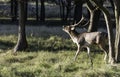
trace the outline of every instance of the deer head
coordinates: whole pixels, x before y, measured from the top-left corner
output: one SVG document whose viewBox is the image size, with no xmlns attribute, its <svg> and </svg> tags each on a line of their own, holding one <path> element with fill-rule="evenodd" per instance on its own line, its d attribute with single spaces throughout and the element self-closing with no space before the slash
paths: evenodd
<svg viewBox="0 0 120 77">
<path fill-rule="evenodd" d="M 68 32 L 66 33 L 70 33 L 70 32 L 75 30 L 75 27 L 80 25 L 81 23 L 81 21 L 82 23 L 85 18 L 82 14 L 82 17 L 80 21 L 76 24 L 67 26 L 63 26 L 63 31 Z"/>
<path fill-rule="evenodd" d="M 69 33 L 74 30 L 75 30 L 75 26 L 63 26 L 63 31 L 67 32 L 65 33 Z"/>
</svg>

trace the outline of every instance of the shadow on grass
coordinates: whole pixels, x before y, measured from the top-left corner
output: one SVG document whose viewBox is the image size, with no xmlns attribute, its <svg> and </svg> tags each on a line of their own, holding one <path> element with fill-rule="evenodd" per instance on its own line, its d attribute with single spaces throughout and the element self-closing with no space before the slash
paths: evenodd
<svg viewBox="0 0 120 77">
<path fill-rule="evenodd" d="M 13 63 L 20 62 L 18 63 L 23 63 L 29 60 L 31 60 L 35 58 L 37 56 L 26 56 L 28 57 L 19 58 L 13 57 L 6 60 L 6 62 Z"/>
<path fill-rule="evenodd" d="M 34 73 L 33 72 L 29 72 L 25 71 L 23 72 L 16 72 L 15 74 L 16 76 L 25 77 L 35 77 Z"/>
<path fill-rule="evenodd" d="M 63 45 L 65 46 L 53 46 L 52 44 L 50 45 L 44 46 L 46 45 L 39 45 L 35 44 L 33 45 L 34 44 L 30 45 L 29 44 L 28 51 L 46 51 L 55 52 L 63 50 L 67 50 L 67 51 L 71 50 L 75 50 L 75 52 L 77 48 L 75 47 L 71 47 Z"/>
<path fill-rule="evenodd" d="M 53 51 L 66 50 L 74 50 L 72 48 L 66 47 L 50 47 L 52 46 L 44 47 L 40 46 L 34 47 L 35 46 L 31 46 L 28 48 L 32 51 L 43 51 L 41 50 L 47 51 L 51 51 L 49 52 Z"/>
<path fill-rule="evenodd" d="M 52 36 L 52 37 L 40 39 L 30 41 L 29 44 L 28 50 L 33 51 L 43 51 L 41 50 L 47 51 L 51 51 L 49 52 L 54 51 L 67 50 L 67 51 L 70 50 L 76 50 L 77 48 L 75 44 L 72 44 L 74 43 L 70 40 L 61 38 L 56 36 Z"/>
<path fill-rule="evenodd" d="M 0 73 L 0 77 L 4 77 L 1 75 Z"/>
<path fill-rule="evenodd" d="M 69 68 L 65 68 L 64 72 L 71 72 L 78 71 L 80 69 L 77 67 L 67 67 Z"/>
<path fill-rule="evenodd" d="M 0 49 L 5 50 L 13 48 L 15 44 L 11 42 L 7 41 L 0 41 Z"/>
</svg>

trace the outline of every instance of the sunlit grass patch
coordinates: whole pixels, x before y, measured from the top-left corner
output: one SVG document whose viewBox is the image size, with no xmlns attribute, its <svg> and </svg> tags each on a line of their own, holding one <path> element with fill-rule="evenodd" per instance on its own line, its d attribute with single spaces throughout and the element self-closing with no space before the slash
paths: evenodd
<svg viewBox="0 0 120 77">
<path fill-rule="evenodd" d="M 0 58 L 0 77 L 120 77 L 120 70 L 119 65 L 115 66 L 113 66 L 106 64 L 103 60 L 104 56 L 104 52 L 101 52 L 98 48 L 94 46 L 92 49 L 91 54 L 93 62 L 93 68 L 91 68 L 91 65 L 90 60 L 87 54 L 86 50 L 82 50 L 75 62 L 73 59 L 75 55 L 76 49 L 76 45 L 72 43 L 73 42 L 69 39 L 61 38 L 62 37 L 53 36 L 45 38 L 43 37 L 27 37 L 27 38 L 29 45 L 28 49 L 25 51 L 20 51 L 15 55 L 12 54 L 13 50 L 12 49 L 16 43 L 17 41 L 17 36 L 13 35 L 9 35 L 11 36 L 1 36 L 0 39 L 1 42 L 4 42 L 0 44 L 0 45 L 4 44 L 4 46 L 3 47 L 7 49 L 1 49 Z M 13 44 L 13 46 L 9 46 L 9 43 L 14 43 Z M 8 45 L 5 44 L 7 44 L 8 42 Z"/>
<path fill-rule="evenodd" d="M 28 41 L 30 41 L 29 44 L 30 42 L 29 46 L 30 50 L 40 50 L 53 51 L 66 50 L 75 50 L 76 49 L 76 45 L 72 43 L 73 42 L 69 39 L 62 38 L 57 36 L 50 36 L 52 37 L 42 38 L 36 37 L 28 38 Z"/>
</svg>

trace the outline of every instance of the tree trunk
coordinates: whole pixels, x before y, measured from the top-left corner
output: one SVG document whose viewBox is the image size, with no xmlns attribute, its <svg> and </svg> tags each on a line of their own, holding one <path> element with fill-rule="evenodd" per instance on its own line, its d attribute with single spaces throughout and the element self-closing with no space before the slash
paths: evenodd
<svg viewBox="0 0 120 77">
<path fill-rule="evenodd" d="M 17 11 L 18 7 L 18 1 L 16 0 L 11 0 L 11 15 L 12 21 L 16 21 L 17 19 L 17 13 L 18 9 Z"/>
<path fill-rule="evenodd" d="M 45 20 L 45 3 L 44 5 L 45 0 L 41 0 L 41 10 L 40 15 L 41 13 L 40 18 L 40 20 L 44 22 Z"/>
<path fill-rule="evenodd" d="M 61 0 L 59 0 L 60 12 L 60 16 L 62 21 L 66 20 L 65 19 L 65 3 Z"/>
<path fill-rule="evenodd" d="M 60 10 L 60 16 L 61 20 L 63 20 L 62 11 L 62 5 L 60 1 L 61 0 L 59 0 L 59 4 Z"/>
<path fill-rule="evenodd" d="M 99 9 L 94 12 L 93 22 L 94 20 L 93 24 L 93 28 L 91 29 L 92 33 L 93 31 L 97 31 L 98 25 L 98 23 L 100 19 L 101 11 Z M 103 5 L 103 3 L 100 4 Z"/>
<path fill-rule="evenodd" d="M 77 1 L 77 0 L 75 1 L 75 5 L 74 16 L 74 21 L 75 23 L 79 22 L 82 16 L 82 6 L 83 4 L 81 0 Z"/>
<path fill-rule="evenodd" d="M 117 62 L 120 62 L 120 14 L 119 17 L 119 39 L 118 43 L 119 41 L 118 48 L 118 55 L 116 55 L 117 57 Z M 120 7 L 119 8 L 120 10 Z"/>
<path fill-rule="evenodd" d="M 120 60 L 120 47 L 119 49 L 120 45 L 120 17 L 119 19 L 120 13 L 120 1 L 118 0 L 113 0 L 114 6 L 115 11 L 114 9 L 115 14 L 116 26 L 116 31 L 115 44 L 115 59 L 118 63 Z"/>
<path fill-rule="evenodd" d="M 87 2 L 87 7 L 90 13 L 90 23 L 88 28 L 88 32 L 98 31 L 97 30 L 97 28 L 100 16 L 101 11 L 99 9 L 95 10 L 97 9 L 91 4 L 89 0 Z M 103 5 L 103 3 L 104 2 L 100 1 L 101 5 Z"/>
<path fill-rule="evenodd" d="M 27 47 L 28 46 L 26 38 L 25 27 L 25 21 L 26 21 L 25 17 L 26 9 L 25 10 L 26 6 L 26 3 L 25 5 L 26 1 L 27 0 L 20 0 L 19 3 L 19 28 L 18 32 L 19 30 L 18 35 L 18 40 L 16 45 L 14 49 L 14 52 L 19 51 L 25 50 Z"/>
<path fill-rule="evenodd" d="M 111 19 L 109 11 L 101 5 L 100 5 L 98 1 L 94 0 L 89 0 L 95 3 L 96 5 L 97 6 L 98 6 L 103 13 L 105 18 L 107 28 L 108 36 L 109 52 L 109 63 L 112 63 L 110 64 L 114 63 L 114 58 L 115 54 L 114 56 L 114 50 L 113 52 L 114 48 L 113 46 L 114 46 L 113 39 L 112 35 L 113 37 L 113 30 L 112 32 L 113 27 L 111 23 Z"/>
<path fill-rule="evenodd" d="M 90 21 L 88 29 L 88 32 L 91 32 L 92 31 L 94 20 L 93 22 L 94 16 L 94 8 L 95 10 L 94 5 L 93 7 L 89 0 L 87 0 L 87 7 L 90 13 Z"/>
<path fill-rule="evenodd" d="M 36 21 L 40 20 L 39 19 L 38 12 L 39 7 L 38 9 L 38 0 L 36 0 Z"/>
<path fill-rule="evenodd" d="M 71 0 L 67 0 L 67 4 L 66 8 L 67 10 L 66 11 L 66 15 L 65 20 L 67 21 L 69 15 L 71 11 Z"/>
<path fill-rule="evenodd" d="M 64 22 L 65 18 L 65 7 L 63 3 L 62 4 L 62 19 Z"/>
<path fill-rule="evenodd" d="M 25 11 L 26 9 L 25 14 L 25 21 L 27 21 L 27 20 L 28 15 L 27 17 L 28 13 L 27 15 L 28 10 L 27 12 L 28 8 L 28 0 L 26 0 L 25 5 Z"/>
<path fill-rule="evenodd" d="M 14 15 L 13 9 L 14 5 L 13 4 L 14 0 L 11 0 L 11 16 L 12 22 L 14 17 L 13 15 Z"/>
</svg>

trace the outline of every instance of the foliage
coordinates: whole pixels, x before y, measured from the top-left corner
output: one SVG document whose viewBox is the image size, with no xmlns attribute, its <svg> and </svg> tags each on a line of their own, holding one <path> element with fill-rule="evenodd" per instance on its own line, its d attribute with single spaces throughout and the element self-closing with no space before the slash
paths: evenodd
<svg viewBox="0 0 120 77">
<path fill-rule="evenodd" d="M 73 61 L 73 58 L 75 54 L 76 48 L 76 46 L 68 39 L 64 39 L 59 37 L 53 36 L 47 38 L 35 37 L 27 37 L 27 39 L 29 43 L 30 46 L 29 47 L 26 51 L 22 52 L 19 52 L 15 55 L 12 54 L 13 51 L 12 50 L 13 46 L 16 44 L 17 40 L 17 36 L 13 35 L 6 36 L 4 35 L 5 36 L 0 36 L 0 77 L 120 77 L 120 70 L 119 65 L 114 66 L 110 66 L 110 65 L 104 63 L 103 58 L 103 52 L 98 51 L 98 48 L 96 47 L 92 48 L 97 51 L 99 52 L 92 52 L 93 61 L 94 65 L 93 68 L 90 68 L 91 66 L 86 52 L 82 51 L 82 52 L 78 57 L 76 62 Z"/>
</svg>

